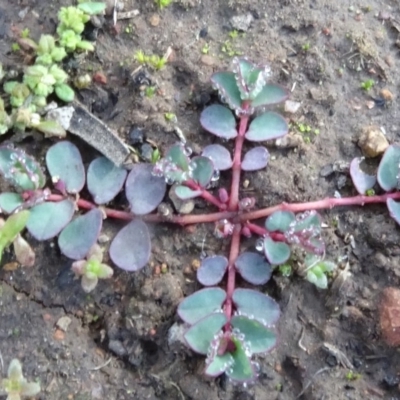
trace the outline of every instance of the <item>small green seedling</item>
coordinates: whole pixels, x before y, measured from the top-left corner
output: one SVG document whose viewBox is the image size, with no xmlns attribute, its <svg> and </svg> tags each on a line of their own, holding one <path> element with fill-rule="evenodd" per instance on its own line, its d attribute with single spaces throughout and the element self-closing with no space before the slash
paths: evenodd
<svg viewBox="0 0 400 400">
<path fill-rule="evenodd" d="M 368 91 L 372 89 L 375 84 L 375 81 L 372 79 L 368 79 L 364 81 L 362 81 L 360 86 L 361 88 L 362 89 L 368 92 Z"/>
<path fill-rule="evenodd" d="M 171 4 L 172 0 L 155 0 L 155 4 L 159 7 L 158 8 L 162 9 L 166 7 Z"/>
<path fill-rule="evenodd" d="M 209 46 L 209 44 L 207 43 L 205 43 L 202 48 L 201 51 L 202 54 L 208 54 L 210 49 Z"/>
<path fill-rule="evenodd" d="M 161 154 L 158 148 L 157 148 L 153 150 L 151 157 L 151 162 L 152 164 L 156 164 L 161 158 Z"/>
<path fill-rule="evenodd" d="M 310 43 L 308 42 L 302 45 L 302 50 L 306 52 L 310 50 Z"/>
<path fill-rule="evenodd" d="M 358 373 L 355 373 L 355 372 L 351 370 L 346 373 L 346 380 L 349 381 L 355 381 L 361 378 L 362 375 Z"/>
<path fill-rule="evenodd" d="M 136 60 L 137 61 L 142 65 L 146 65 L 151 68 L 155 70 L 160 70 L 164 67 L 167 62 L 167 58 L 165 57 L 161 57 L 157 55 L 146 55 L 142 50 L 138 50 L 135 54 L 134 56 Z"/>
<path fill-rule="evenodd" d="M 168 112 L 164 114 L 165 119 L 169 122 L 176 122 L 177 120 L 177 118 L 175 114 L 171 112 Z"/>
</svg>

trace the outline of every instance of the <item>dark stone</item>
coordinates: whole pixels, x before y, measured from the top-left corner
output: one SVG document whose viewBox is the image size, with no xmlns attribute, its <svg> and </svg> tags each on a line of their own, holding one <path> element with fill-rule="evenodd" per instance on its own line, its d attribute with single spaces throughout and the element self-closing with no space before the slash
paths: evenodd
<svg viewBox="0 0 400 400">
<path fill-rule="evenodd" d="M 145 139 L 144 130 L 141 128 L 135 127 L 133 126 L 129 132 L 128 137 L 128 143 L 133 146 L 143 143 L 144 139 Z"/>
<path fill-rule="evenodd" d="M 109 350 L 115 354 L 120 357 L 125 357 L 123 356 L 127 355 L 127 351 L 121 341 L 117 340 L 110 340 L 108 346 Z"/>
<path fill-rule="evenodd" d="M 207 27 L 203 27 L 200 31 L 199 33 L 199 37 L 201 38 L 205 38 L 208 34 L 208 29 Z"/>
<path fill-rule="evenodd" d="M 385 376 L 383 379 L 383 384 L 388 388 L 392 388 L 397 387 L 400 381 L 400 378 L 396 375 L 389 373 L 385 375 Z"/>
<path fill-rule="evenodd" d="M 144 143 L 140 148 L 140 153 L 142 157 L 143 157 L 145 161 L 151 162 L 152 158 L 153 149 L 152 146 L 147 143 Z"/>
</svg>

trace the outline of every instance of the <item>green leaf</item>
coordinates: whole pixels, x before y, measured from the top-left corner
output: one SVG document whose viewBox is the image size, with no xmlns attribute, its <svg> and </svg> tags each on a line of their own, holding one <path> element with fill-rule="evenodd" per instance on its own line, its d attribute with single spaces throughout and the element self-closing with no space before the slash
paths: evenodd
<svg viewBox="0 0 400 400">
<path fill-rule="evenodd" d="M 211 180 L 214 172 L 214 168 L 213 163 L 208 157 L 198 156 L 193 158 L 190 164 L 193 167 L 192 178 L 203 188 L 207 187 Z"/>
<path fill-rule="evenodd" d="M 249 344 L 252 354 L 260 353 L 264 353 L 269 351 L 276 345 L 277 339 L 277 335 L 258 321 L 244 316 L 237 316 L 232 317 L 231 323 L 232 327 L 238 329 L 245 337 L 244 341 Z"/>
<path fill-rule="evenodd" d="M 193 190 L 186 186 L 179 185 L 181 186 L 175 186 L 175 193 L 179 199 L 184 200 L 195 198 L 201 195 L 202 191 L 203 190 Z"/>
<path fill-rule="evenodd" d="M 235 262 L 235 266 L 238 271 L 242 277 L 246 281 L 255 285 L 259 285 L 264 284 L 270 279 L 272 271 L 271 265 L 266 261 L 264 257 L 257 253 L 249 252 L 242 252 L 238 257 Z"/>
<path fill-rule="evenodd" d="M 209 349 L 211 343 L 215 336 L 222 328 L 227 322 L 227 318 L 225 314 L 221 313 L 215 313 L 207 316 L 199 321 L 194 325 L 185 333 L 184 337 L 190 347 L 196 352 L 200 354 L 206 355 Z"/>
<path fill-rule="evenodd" d="M 74 98 L 75 94 L 73 89 L 68 85 L 64 83 L 56 86 L 55 87 L 55 92 L 58 98 L 63 101 L 66 102 L 70 102 L 74 100 Z"/>
<path fill-rule="evenodd" d="M 1 194 L 0 195 L 0 208 L 2 213 L 5 213 L 10 214 L 18 207 L 24 203 L 24 201 L 20 194 L 10 192 L 6 192 Z"/>
<path fill-rule="evenodd" d="M 168 151 L 165 157 L 171 161 L 174 164 L 184 171 L 187 171 L 189 168 L 190 159 L 189 158 L 186 154 L 183 145 L 179 144 L 172 146 Z"/>
<path fill-rule="evenodd" d="M 237 137 L 236 122 L 235 117 L 231 111 L 227 108 L 221 105 L 215 104 L 210 106 L 203 110 L 200 117 L 200 122 L 203 128 L 209 132 L 219 137 L 226 139 L 231 139 Z"/>
<path fill-rule="evenodd" d="M 295 221 L 295 214 L 289 211 L 277 211 L 271 215 L 266 219 L 265 226 L 270 232 L 278 231 L 283 233 L 287 231 L 291 223 Z"/>
<path fill-rule="evenodd" d="M 389 198 L 386 202 L 390 215 L 399 225 L 400 223 L 400 203 L 395 201 L 394 200 Z M 1 206 L 1 202 L 0 204 Z"/>
<path fill-rule="evenodd" d="M 286 121 L 282 116 L 277 113 L 273 112 L 266 112 L 257 117 L 251 122 L 248 130 L 245 135 L 245 138 L 250 141 L 265 141 L 278 138 L 283 136 L 288 133 L 288 125 Z"/>
<path fill-rule="evenodd" d="M 67 199 L 59 202 L 46 202 L 38 205 L 32 208 L 30 217 L 27 224 L 27 229 L 35 239 L 42 241 L 50 239 L 58 235 L 61 230 L 69 223 L 74 214 L 75 206 L 71 200 Z"/>
<path fill-rule="evenodd" d="M 289 96 L 287 89 L 278 85 L 274 84 L 266 84 L 258 95 L 255 99 L 251 101 L 251 106 L 256 107 L 267 106 L 280 103 L 286 100 Z"/>
<path fill-rule="evenodd" d="M 194 324 L 208 315 L 213 313 L 222 309 L 222 305 L 226 298 L 226 292 L 220 288 L 214 287 L 200 290 L 186 298 L 178 305 L 178 314 L 182 320 L 190 324 Z"/>
<path fill-rule="evenodd" d="M 394 189 L 399 189 L 400 187 L 399 181 L 400 167 L 400 145 L 390 145 L 385 152 L 382 158 L 378 168 L 377 177 L 379 185 L 386 191 L 388 192 Z"/>
<path fill-rule="evenodd" d="M 307 271 L 307 274 L 306 279 L 317 287 L 321 289 L 326 289 L 328 286 L 328 281 L 327 277 L 323 271 L 317 266 L 310 269 L 312 270 Z"/>
<path fill-rule="evenodd" d="M 225 372 L 228 367 L 234 363 L 234 359 L 230 353 L 226 353 L 220 356 L 216 355 L 207 366 L 205 370 L 205 374 L 214 377 L 216 377 L 220 375 Z"/>
<path fill-rule="evenodd" d="M 59 137 L 64 137 L 66 136 L 66 132 L 64 128 L 56 121 L 50 120 L 45 120 L 47 121 L 42 121 L 37 125 L 35 125 L 35 128 L 39 131 L 45 134 L 46 137 L 50 137 L 54 136 Z"/>
<path fill-rule="evenodd" d="M 228 103 L 233 109 L 240 109 L 242 104 L 241 94 L 237 85 L 234 73 L 230 72 L 218 72 L 211 76 L 211 81 L 218 90 L 220 95 L 222 99 Z"/>
<path fill-rule="evenodd" d="M 269 237 L 264 238 L 264 251 L 266 257 L 272 265 L 277 265 L 285 263 L 289 259 L 291 251 L 289 246 L 283 242 L 276 242 Z"/>
<path fill-rule="evenodd" d="M 99 14 L 103 12 L 106 8 L 106 4 L 102 2 L 84 2 L 86 3 L 81 3 L 77 5 L 78 9 L 79 9 L 85 13 L 91 15 Z"/>
<path fill-rule="evenodd" d="M 0 230 L 0 252 L 14 241 L 17 235 L 25 228 L 31 212 L 27 210 L 23 210 L 8 217 L 4 224 Z"/>
<path fill-rule="evenodd" d="M 280 314 L 279 305 L 270 297 L 254 290 L 239 288 L 234 291 L 232 298 L 239 315 L 243 315 L 256 320 L 266 326 L 273 326 L 278 319 Z"/>
<path fill-rule="evenodd" d="M 249 357 L 247 356 L 242 344 L 238 339 L 232 338 L 236 346 L 235 352 L 231 353 L 234 361 L 233 365 L 227 369 L 226 374 L 231 380 L 238 382 L 244 382 L 252 380 L 256 377 L 256 372 L 254 368 Z"/>
</svg>

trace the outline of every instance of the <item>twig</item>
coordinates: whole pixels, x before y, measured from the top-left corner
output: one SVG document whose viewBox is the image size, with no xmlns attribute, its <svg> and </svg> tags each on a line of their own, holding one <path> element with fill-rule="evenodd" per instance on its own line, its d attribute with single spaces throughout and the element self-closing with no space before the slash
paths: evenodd
<svg viewBox="0 0 400 400">
<path fill-rule="evenodd" d="M 96 367 L 90 369 L 88 370 L 95 371 L 100 370 L 102 368 L 106 366 L 111 362 L 112 358 L 110 357 L 106 362 Z"/>
</svg>

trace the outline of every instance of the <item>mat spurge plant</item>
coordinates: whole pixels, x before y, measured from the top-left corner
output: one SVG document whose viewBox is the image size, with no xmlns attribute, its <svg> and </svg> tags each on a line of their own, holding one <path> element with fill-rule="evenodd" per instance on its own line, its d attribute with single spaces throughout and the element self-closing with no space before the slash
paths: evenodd
<svg viewBox="0 0 400 400">
<path fill-rule="evenodd" d="M 351 197 L 323 199 L 305 203 L 283 203 L 266 208 L 256 209 L 256 198 L 241 196 L 240 185 L 242 171 L 255 171 L 267 167 L 270 152 L 263 145 L 256 145 L 244 153 L 243 142 L 267 142 L 284 136 L 288 131 L 287 120 L 269 108 L 286 100 L 288 96 L 286 89 L 269 82 L 270 68 L 252 64 L 246 59 L 235 59 L 233 72 L 218 72 L 211 78 L 222 99 L 231 109 L 219 104 L 210 105 L 201 114 L 200 122 L 204 129 L 223 140 L 205 147 L 201 153 L 195 156 L 184 141 L 171 146 L 156 164 L 137 163 L 128 171 L 115 165 L 104 157 L 93 159 L 86 171 L 78 148 L 69 141 L 58 142 L 48 149 L 45 159 L 53 187 L 47 187 L 44 170 L 33 158 L 19 149 L 5 146 L 0 147 L 0 172 L 18 191 L 0 194 L 0 207 L 3 214 L 10 215 L 0 230 L 0 250 L 4 251 L 24 228 L 37 240 L 57 239 L 61 253 L 73 260 L 72 270 L 82 278 L 83 290 L 93 291 L 99 279 L 111 278 L 113 271 L 97 242 L 101 231 L 104 217 L 129 221 L 112 240 L 108 250 L 109 257 L 113 264 L 126 271 L 138 271 L 148 263 L 151 255 L 151 242 L 147 223 L 169 223 L 182 225 L 214 222 L 215 237 L 230 242 L 228 254 L 204 257 L 197 272 L 197 280 L 205 287 L 184 299 L 178 307 L 178 314 L 187 326 L 185 341 L 194 351 L 206 356 L 206 374 L 214 377 L 224 373 L 234 382 L 246 384 L 254 380 L 258 373 L 257 355 L 269 352 L 277 343 L 276 325 L 280 312 L 278 304 L 262 290 L 249 289 L 249 285 L 266 285 L 275 269 L 289 266 L 308 281 L 320 288 L 325 288 L 338 272 L 335 263 L 326 259 L 322 228 L 322 218 L 317 211 L 338 206 L 363 205 L 371 203 L 386 203 L 392 217 L 400 223 L 400 191 L 400 146 L 391 145 L 381 160 L 376 177 L 361 171 L 362 159 L 354 159 L 350 165 L 350 175 L 359 194 Z M 164 201 L 168 186 L 181 201 L 200 197 L 216 210 L 208 214 L 175 215 Z M 230 188 L 216 187 L 221 171 L 233 170 Z M 123 204 L 120 209 L 106 207 L 122 190 L 125 195 L 130 211 Z M 241 237 L 254 239 L 254 250 L 241 251 Z M 226 147 L 229 140 L 234 141 L 233 151 Z M 237 287 L 240 281 L 247 282 L 245 287 Z M 383 192 L 376 196 L 374 190 Z M 88 192 L 91 198 L 83 197 Z"/>
</svg>

